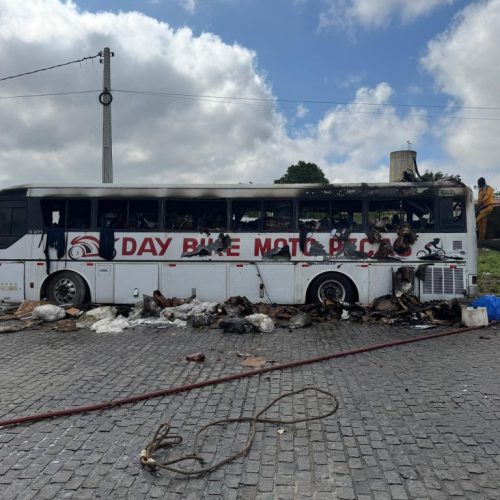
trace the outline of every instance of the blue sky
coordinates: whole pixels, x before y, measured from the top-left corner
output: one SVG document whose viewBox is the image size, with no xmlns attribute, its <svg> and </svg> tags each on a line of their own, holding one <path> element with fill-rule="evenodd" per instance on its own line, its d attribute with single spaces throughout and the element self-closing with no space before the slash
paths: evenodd
<svg viewBox="0 0 500 500">
<path fill-rule="evenodd" d="M 0 0 L 0 50 L 8 55 L 3 71 L 10 74 L 81 57 L 108 46 L 117 53 L 112 62 L 112 88 L 120 90 L 137 90 L 228 97 L 248 97 L 254 101 L 213 103 L 201 98 L 193 99 L 114 93 L 113 132 L 116 179 L 120 181 L 237 182 L 270 182 L 298 160 L 318 162 L 332 181 L 387 180 L 389 151 L 407 148 L 408 140 L 417 151 L 420 168 L 459 174 L 472 185 L 479 171 L 500 188 L 498 137 L 500 123 L 498 110 L 467 109 L 475 106 L 498 107 L 500 73 L 496 53 L 500 40 L 500 0 L 467 1 L 459 0 L 251 0 L 73 0 Z M 0 184 L 9 183 L 8 162 L 21 157 L 27 165 L 19 176 L 33 181 L 34 172 L 44 172 L 44 178 L 81 179 L 84 170 L 99 179 L 100 157 L 100 107 L 83 95 L 56 99 L 49 97 L 36 100 L 44 110 L 43 120 L 26 106 L 26 100 L 1 101 L 0 114 L 4 122 L 16 122 L 9 131 L 10 139 L 4 138 L 0 158 Z M 100 87 L 100 66 L 89 64 L 46 73 L 0 86 L 0 97 L 62 87 L 70 90 Z M 59 125 L 70 108 L 76 119 L 65 127 Z M 45 141 L 53 145 L 52 151 L 37 146 Z M 45 169 L 47 161 L 58 168 Z M 358 106 L 346 105 L 355 101 L 364 103 Z M 475 119 L 456 119 L 456 115 Z"/>
</svg>

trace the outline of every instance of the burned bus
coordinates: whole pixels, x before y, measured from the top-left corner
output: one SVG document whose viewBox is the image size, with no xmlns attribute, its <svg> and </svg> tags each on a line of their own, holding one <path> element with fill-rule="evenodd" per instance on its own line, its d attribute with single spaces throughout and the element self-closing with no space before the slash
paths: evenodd
<svg viewBox="0 0 500 500">
<path fill-rule="evenodd" d="M 393 292 L 397 278 L 403 272 L 404 289 L 425 300 L 470 296 L 476 293 L 477 252 L 472 190 L 452 180 L 437 182 L 398 182 L 371 184 L 297 185 L 172 185 L 145 187 L 126 185 L 23 185 L 0 190 L 0 301 L 46 298 L 60 304 L 107 303 L 133 303 L 157 289 L 166 297 L 188 297 L 194 295 L 203 300 L 222 301 L 232 296 L 245 296 L 253 302 L 296 304 L 334 300 L 368 303 L 376 297 Z"/>
</svg>

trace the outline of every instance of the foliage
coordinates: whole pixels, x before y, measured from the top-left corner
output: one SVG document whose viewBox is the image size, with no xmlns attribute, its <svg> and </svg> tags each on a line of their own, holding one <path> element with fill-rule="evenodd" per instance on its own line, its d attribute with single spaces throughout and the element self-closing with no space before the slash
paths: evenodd
<svg viewBox="0 0 500 500">
<path fill-rule="evenodd" d="M 480 294 L 487 294 L 500 295 L 500 252 L 493 250 L 481 248 L 483 249 L 478 249 L 478 282 Z"/>
<path fill-rule="evenodd" d="M 285 174 L 281 178 L 274 181 L 275 184 L 302 183 L 315 183 L 328 184 L 329 180 L 325 176 L 324 172 L 316 164 L 302 161 L 297 164 L 289 166 Z"/>
<path fill-rule="evenodd" d="M 442 171 L 433 172 L 429 170 L 427 170 L 421 175 L 421 179 L 424 181 L 437 181 L 443 178 L 445 175 Z"/>
</svg>

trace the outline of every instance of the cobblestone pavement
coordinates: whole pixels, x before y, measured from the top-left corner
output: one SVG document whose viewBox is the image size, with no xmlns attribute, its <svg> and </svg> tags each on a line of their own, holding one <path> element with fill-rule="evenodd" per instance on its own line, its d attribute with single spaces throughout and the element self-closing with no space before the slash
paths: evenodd
<svg viewBox="0 0 500 500">
<path fill-rule="evenodd" d="M 245 379 L 104 411 L 0 429 L 0 499 L 55 498 L 282 499 L 303 498 L 323 499 L 490 498 L 500 499 L 500 327 L 495 327 L 341 358 Z M 217 330 L 160 330 L 150 327 L 113 334 L 97 334 L 84 329 L 78 332 L 28 331 L 0 335 L 0 419 L 104 401 L 243 371 L 241 354 L 263 357 L 271 362 L 284 362 L 427 333 L 403 328 L 361 324 L 339 323 L 290 332 L 282 329 L 272 334 L 224 334 Z M 338 413 L 326 419 L 289 426 L 260 424 L 250 453 L 204 477 L 185 479 L 167 471 L 153 472 L 141 469 L 137 457 L 160 423 L 167 421 L 188 440 L 198 428 L 213 420 L 229 417 L 252 416 L 279 394 L 311 385 L 332 391 L 340 401 Z M 215 460 L 237 449 L 245 441 L 248 426 L 236 425 L 207 435 L 203 447 L 207 457 Z M 326 408 L 325 399 L 313 397 L 285 400 L 269 414 L 286 418 L 313 414 Z M 206 354 L 205 363 L 187 363 L 185 355 L 200 350 Z"/>
</svg>

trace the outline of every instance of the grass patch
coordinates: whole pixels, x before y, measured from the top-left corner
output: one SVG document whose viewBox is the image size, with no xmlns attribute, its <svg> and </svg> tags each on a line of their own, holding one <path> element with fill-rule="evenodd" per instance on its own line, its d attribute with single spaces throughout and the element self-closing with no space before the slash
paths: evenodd
<svg viewBox="0 0 500 500">
<path fill-rule="evenodd" d="M 480 248 L 478 251 L 478 280 L 479 290 L 481 295 L 487 294 L 500 295 L 500 252 L 484 248 Z"/>
</svg>

